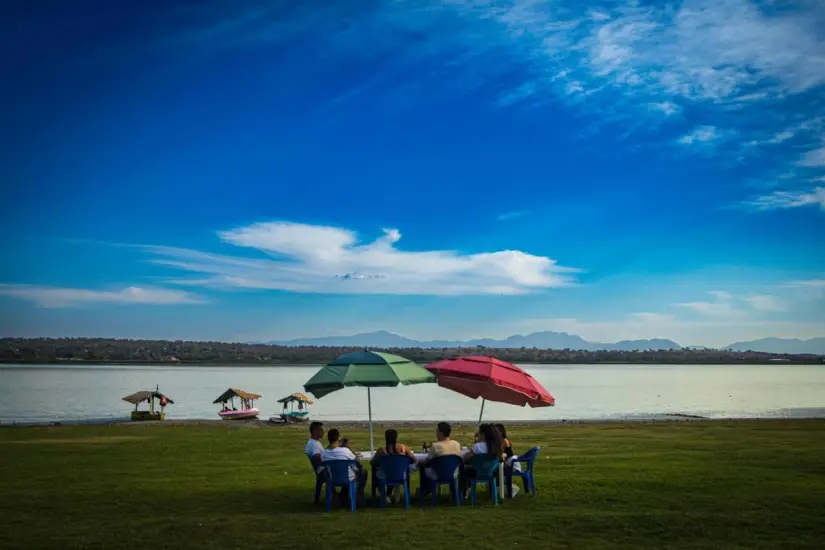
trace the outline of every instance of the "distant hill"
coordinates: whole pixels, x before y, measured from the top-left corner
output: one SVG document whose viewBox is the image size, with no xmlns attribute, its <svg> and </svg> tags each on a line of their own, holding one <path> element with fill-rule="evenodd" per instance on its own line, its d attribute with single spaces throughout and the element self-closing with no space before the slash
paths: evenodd
<svg viewBox="0 0 825 550">
<path fill-rule="evenodd" d="M 284 341 L 274 341 L 262 342 L 269 345 L 302 346 L 337 347 L 366 347 L 383 349 L 388 348 L 405 348 L 424 347 L 420 342 L 385 331 L 374 332 L 343 336 L 322 337 L 314 338 L 306 338 Z"/>
<path fill-rule="evenodd" d="M 476 339 L 467 341 L 447 340 L 420 341 L 411 339 L 386 331 L 379 331 L 346 336 L 307 338 L 284 341 L 271 341 L 265 343 L 273 345 L 294 346 L 344 347 L 396 348 L 449 348 L 468 347 L 509 348 L 568 349 L 594 351 L 601 350 L 631 351 L 636 350 L 678 350 L 682 347 L 673 341 L 664 339 L 638 340 L 628 340 L 615 343 L 605 343 L 589 342 L 576 335 L 547 331 L 528 334 L 511 336 L 502 340 L 492 339 Z"/>
<path fill-rule="evenodd" d="M 820 337 L 807 340 L 796 339 L 766 338 L 751 341 L 737 342 L 732 344 L 723 349 L 735 351 L 751 351 L 771 353 L 790 354 L 806 354 L 825 355 L 825 338 Z"/>
</svg>

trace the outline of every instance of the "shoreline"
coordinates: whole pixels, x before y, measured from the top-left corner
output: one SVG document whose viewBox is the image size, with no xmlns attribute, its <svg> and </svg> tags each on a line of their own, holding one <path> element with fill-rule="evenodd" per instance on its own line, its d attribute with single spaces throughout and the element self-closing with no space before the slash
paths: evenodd
<svg viewBox="0 0 825 550">
<path fill-rule="evenodd" d="M 489 419 L 484 422 L 504 422 L 510 427 L 559 426 L 569 425 L 601 425 L 691 423 L 805 421 L 825 421 L 824 416 L 776 417 L 738 417 L 716 418 L 688 415 L 673 414 L 656 417 L 624 418 L 564 419 L 523 420 Z M 269 428 L 308 429 L 309 422 L 287 424 L 263 419 L 229 421 L 220 419 L 172 419 L 160 421 L 132 421 L 128 419 L 115 419 L 113 420 L 88 421 L 18 422 L 0 423 L 0 428 L 86 427 L 127 426 L 171 426 L 175 427 L 198 426 L 223 426 L 227 428 Z M 373 420 L 373 427 L 425 428 L 434 426 L 439 420 Z M 345 420 L 338 422 L 328 419 L 321 420 L 326 425 L 352 429 L 366 429 L 370 426 L 368 421 Z M 473 427 L 477 425 L 477 421 L 467 420 L 446 420 L 455 427 Z"/>
<path fill-rule="evenodd" d="M 115 361 L 72 361 L 68 360 L 45 362 L 25 362 L 0 360 L 0 369 L 26 368 L 35 369 L 99 367 L 117 368 L 122 367 L 158 368 L 192 367 L 207 368 L 322 368 L 326 363 L 318 362 L 203 362 L 196 361 L 162 362 Z M 516 365 L 539 367 L 566 366 L 654 366 L 658 367 L 675 366 L 772 366 L 776 367 L 789 366 L 804 366 L 825 365 L 825 357 L 815 356 L 811 358 L 795 358 L 790 360 L 712 361 L 664 361 L 660 360 L 642 361 L 606 361 L 593 360 L 532 362 L 514 361 Z"/>
</svg>

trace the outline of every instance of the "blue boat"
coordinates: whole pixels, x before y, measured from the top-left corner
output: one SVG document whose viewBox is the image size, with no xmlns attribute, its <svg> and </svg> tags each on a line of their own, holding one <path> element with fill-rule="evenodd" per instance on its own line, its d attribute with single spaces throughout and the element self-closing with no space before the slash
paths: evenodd
<svg viewBox="0 0 825 550">
<path fill-rule="evenodd" d="M 283 410 L 279 416 L 284 423 L 294 423 L 307 421 L 309 417 L 308 405 L 313 404 L 313 401 L 303 393 L 297 392 L 278 400 L 278 403 L 283 403 Z M 275 420 L 273 417 L 271 420 Z"/>
</svg>

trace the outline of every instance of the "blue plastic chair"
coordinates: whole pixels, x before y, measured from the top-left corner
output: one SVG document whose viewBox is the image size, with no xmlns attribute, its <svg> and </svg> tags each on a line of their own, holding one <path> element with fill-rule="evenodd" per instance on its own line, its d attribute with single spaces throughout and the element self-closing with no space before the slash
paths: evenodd
<svg viewBox="0 0 825 550">
<path fill-rule="evenodd" d="M 409 470 L 411 463 L 410 459 L 404 455 L 385 455 L 379 460 L 378 467 L 381 471 L 384 479 L 379 478 L 375 476 L 373 481 L 372 494 L 373 505 L 375 504 L 376 484 L 379 491 L 380 503 L 380 507 L 385 507 L 387 487 L 397 487 L 402 486 L 405 494 L 405 508 L 410 508 L 410 499 Z"/>
<path fill-rule="evenodd" d="M 530 449 L 530 450 L 514 459 L 512 463 L 517 462 L 523 464 L 521 473 L 511 468 L 505 468 L 505 481 L 508 496 L 512 495 L 512 482 L 514 476 L 522 478 L 525 490 L 525 492 L 530 492 L 534 499 L 536 496 L 536 486 L 534 478 L 534 464 L 541 447 L 537 446 Z"/>
<path fill-rule="evenodd" d="M 309 461 L 314 475 L 316 479 L 315 493 L 313 503 L 317 505 L 320 501 L 320 498 L 322 487 L 324 483 L 324 476 L 319 474 L 316 469 L 316 465 L 313 463 L 312 458 L 308 456 Z"/>
<path fill-rule="evenodd" d="M 500 463 L 500 459 L 496 458 L 492 458 L 482 455 L 476 455 L 472 457 L 472 465 L 476 472 L 476 477 L 469 480 L 470 488 L 470 496 L 471 504 L 475 506 L 476 498 L 476 486 L 479 484 L 488 484 L 494 504 L 498 506 L 498 491 L 497 476 Z"/>
<path fill-rule="evenodd" d="M 350 480 L 350 472 L 352 468 L 358 471 L 358 463 L 353 460 L 333 460 L 322 462 L 328 473 L 328 477 L 325 481 L 326 485 L 326 512 L 331 511 L 333 492 L 333 487 L 348 487 L 352 513 L 356 511 L 356 502 L 358 494 L 358 475 L 355 480 Z"/>
<path fill-rule="evenodd" d="M 448 485 L 455 496 L 457 506 L 461 506 L 461 494 L 457 472 L 461 472 L 463 465 L 461 457 L 457 455 L 445 455 L 433 459 L 426 467 L 434 471 L 436 479 L 430 479 L 426 474 L 426 472 L 422 474 L 424 482 L 431 488 L 431 505 L 436 506 L 442 485 Z M 423 490 L 421 496 L 422 504 L 424 500 Z"/>
</svg>

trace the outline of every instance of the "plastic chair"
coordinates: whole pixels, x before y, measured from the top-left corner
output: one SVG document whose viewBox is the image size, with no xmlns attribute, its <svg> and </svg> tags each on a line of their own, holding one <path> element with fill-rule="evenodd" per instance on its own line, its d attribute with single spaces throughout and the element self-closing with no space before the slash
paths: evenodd
<svg viewBox="0 0 825 550">
<path fill-rule="evenodd" d="M 352 469 L 358 470 L 358 463 L 353 460 L 334 460 L 322 462 L 329 475 L 325 481 L 326 485 L 326 512 L 331 511 L 333 492 L 333 487 L 348 487 L 352 513 L 356 511 L 356 503 L 358 492 L 358 486 L 359 480 L 357 474 L 355 480 L 350 480 L 350 473 Z"/>
<path fill-rule="evenodd" d="M 445 455 L 434 459 L 425 467 L 434 471 L 436 479 L 430 479 L 425 472 L 422 474 L 425 481 L 431 489 L 431 502 L 432 506 L 436 505 L 440 494 L 440 490 L 443 485 L 448 485 L 455 496 L 457 506 L 461 506 L 461 492 L 459 482 L 459 476 L 455 475 L 462 470 L 463 463 L 461 457 L 457 455 Z M 424 500 L 424 493 L 422 490 L 421 496 L 422 504 Z"/>
<path fill-rule="evenodd" d="M 405 508 L 410 508 L 410 499 L 409 470 L 411 463 L 410 459 L 404 455 L 384 455 L 379 461 L 378 466 L 383 474 L 383 479 L 379 478 L 375 476 L 373 481 L 372 494 L 373 506 L 375 503 L 376 483 L 380 494 L 380 507 L 384 508 L 386 500 L 386 491 L 387 487 L 395 487 L 402 486 L 404 490 Z"/>
<path fill-rule="evenodd" d="M 309 461 L 314 475 L 316 479 L 316 483 L 313 504 L 317 504 L 320 502 L 320 498 L 322 487 L 324 483 L 324 476 L 318 473 L 316 466 L 313 461 L 311 457 L 308 456 Z"/>
<path fill-rule="evenodd" d="M 532 448 L 528 451 L 512 460 L 513 464 L 517 462 L 523 464 L 521 473 L 511 468 L 505 469 L 505 481 L 508 496 L 512 495 L 512 482 L 514 476 L 522 478 L 525 490 L 525 492 L 530 492 L 534 499 L 536 496 L 536 486 L 534 478 L 534 464 L 541 447 L 537 446 Z"/>
<path fill-rule="evenodd" d="M 489 486 L 493 501 L 496 506 L 498 505 L 498 488 L 497 477 L 500 459 L 487 457 L 482 455 L 475 455 L 472 459 L 472 465 L 476 472 L 476 477 L 469 480 L 471 505 L 475 505 L 476 497 L 476 486 L 479 484 L 486 484 Z"/>
</svg>

